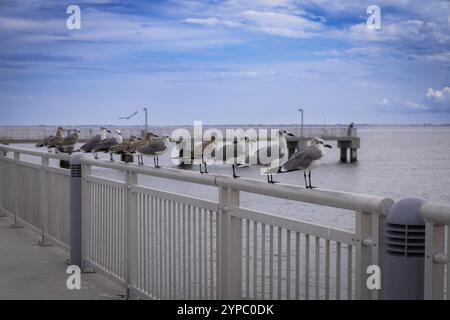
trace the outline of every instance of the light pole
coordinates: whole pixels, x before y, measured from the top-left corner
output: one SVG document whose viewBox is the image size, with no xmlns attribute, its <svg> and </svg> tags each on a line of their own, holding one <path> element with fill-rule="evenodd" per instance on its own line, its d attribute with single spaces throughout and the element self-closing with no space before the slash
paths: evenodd
<svg viewBox="0 0 450 320">
<path fill-rule="evenodd" d="M 145 113 L 145 133 L 149 132 L 148 131 L 148 109 L 144 107 L 143 110 Z"/>
<path fill-rule="evenodd" d="M 301 138 L 303 138 L 303 134 L 304 120 L 304 110 L 301 108 L 299 108 L 298 111 L 301 112 L 301 130 L 300 134 Z"/>
</svg>

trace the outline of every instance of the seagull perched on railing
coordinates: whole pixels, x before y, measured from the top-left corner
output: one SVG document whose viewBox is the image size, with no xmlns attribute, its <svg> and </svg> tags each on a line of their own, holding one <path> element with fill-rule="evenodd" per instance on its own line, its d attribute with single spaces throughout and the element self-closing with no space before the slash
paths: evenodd
<svg viewBox="0 0 450 320">
<path fill-rule="evenodd" d="M 326 153 L 326 148 L 332 148 L 332 146 L 325 143 L 325 141 L 319 138 L 313 138 L 310 142 L 309 146 L 293 154 L 293 155 L 287 162 L 282 165 L 277 167 L 269 168 L 266 173 L 268 174 L 268 183 L 274 183 L 272 174 L 277 173 L 285 173 L 295 171 L 303 171 L 304 175 L 305 183 L 305 187 L 311 189 L 316 188 L 311 185 L 311 171 L 315 168 L 320 165 L 322 159 Z M 309 183 L 308 185 L 307 178 L 307 173 L 308 171 Z"/>
<path fill-rule="evenodd" d="M 73 151 L 74 146 L 78 143 L 80 130 L 76 129 L 75 129 L 73 133 L 70 135 L 66 137 L 56 146 L 59 151 L 63 152 L 72 153 Z"/>
<path fill-rule="evenodd" d="M 232 170 L 234 179 L 240 177 L 236 175 L 236 167 L 243 164 L 248 157 L 250 152 L 250 142 L 254 142 L 247 136 L 244 137 L 235 137 L 234 141 L 230 143 L 223 144 L 221 147 L 215 148 L 210 152 L 211 158 L 216 161 L 221 162 L 227 164 L 232 164 Z"/>
<path fill-rule="evenodd" d="M 51 151 L 51 148 L 56 148 L 56 146 L 60 143 L 61 143 L 64 138 L 64 130 L 62 127 L 58 127 L 55 135 L 51 135 L 47 137 L 45 137 L 43 141 L 36 143 L 36 147 L 40 148 L 46 146 L 49 152 Z"/>
<path fill-rule="evenodd" d="M 114 146 L 123 142 L 123 139 L 122 134 L 120 130 L 115 130 L 115 135 L 100 142 L 93 150 L 95 159 L 99 159 L 98 158 L 97 152 L 109 152 L 109 149 Z"/>
<path fill-rule="evenodd" d="M 289 136 L 293 137 L 293 134 L 284 129 L 280 129 L 278 132 L 278 141 L 271 142 L 269 145 L 263 148 L 259 149 L 256 153 L 246 160 L 246 163 L 262 165 L 268 166 L 273 164 L 273 162 L 278 161 L 282 159 L 287 160 L 289 152 L 287 144 L 286 137 Z"/>
<path fill-rule="evenodd" d="M 98 134 L 87 141 L 80 149 L 81 150 L 85 152 L 92 152 L 95 147 L 96 147 L 103 141 L 107 138 L 107 134 L 112 132 L 110 130 L 104 127 L 101 127 Z"/>
<path fill-rule="evenodd" d="M 159 163 L 159 156 L 162 155 L 168 151 L 170 144 L 170 136 L 164 136 L 161 138 L 153 138 L 150 142 L 143 146 L 136 149 L 136 151 L 141 154 L 138 157 L 138 165 L 144 165 L 143 158 L 144 155 L 148 156 L 152 156 L 154 161 L 154 168 L 160 168 Z"/>
</svg>

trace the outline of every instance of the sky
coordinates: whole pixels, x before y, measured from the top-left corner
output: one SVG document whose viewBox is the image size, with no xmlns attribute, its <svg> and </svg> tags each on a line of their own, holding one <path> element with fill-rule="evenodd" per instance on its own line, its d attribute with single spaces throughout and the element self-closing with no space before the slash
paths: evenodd
<svg viewBox="0 0 450 320">
<path fill-rule="evenodd" d="M 433 1 L 399 0 L 210 0 L 206 1 L 174 0 L 162 1 L 70 0 L 0 0 L 0 125 L 66 125 L 99 124 L 134 125 L 143 123 L 143 107 L 149 108 L 149 124 L 172 125 L 192 124 L 196 119 L 208 124 L 292 124 L 300 122 L 299 107 L 304 110 L 305 123 L 315 124 L 356 123 L 450 123 L 450 0 Z M 66 12 L 68 5 L 78 5 L 81 11 L 81 29 L 68 29 L 66 23 L 70 15 Z M 381 30 L 367 27 L 369 5 L 379 5 Z M 139 111 L 130 121 L 117 119 Z"/>
</svg>

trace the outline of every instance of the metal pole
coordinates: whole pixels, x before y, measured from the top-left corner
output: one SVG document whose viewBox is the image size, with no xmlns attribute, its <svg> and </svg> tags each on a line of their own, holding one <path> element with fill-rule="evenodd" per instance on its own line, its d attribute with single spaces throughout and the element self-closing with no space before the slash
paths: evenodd
<svg viewBox="0 0 450 320">
<path fill-rule="evenodd" d="M 147 108 L 143 108 L 143 110 L 145 113 L 145 133 L 149 132 L 148 131 L 148 110 Z"/>
<path fill-rule="evenodd" d="M 301 138 L 303 138 L 303 134 L 304 122 L 304 112 L 302 108 L 299 108 L 298 111 L 301 112 L 301 135 L 300 133 Z"/>
</svg>

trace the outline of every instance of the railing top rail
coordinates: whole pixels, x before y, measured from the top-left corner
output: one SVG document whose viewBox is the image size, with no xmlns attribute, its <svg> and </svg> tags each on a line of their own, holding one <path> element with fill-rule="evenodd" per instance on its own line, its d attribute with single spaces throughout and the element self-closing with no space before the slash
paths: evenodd
<svg viewBox="0 0 450 320">
<path fill-rule="evenodd" d="M 343 192 L 321 189 L 310 190 L 297 186 L 285 184 L 279 184 L 273 185 L 261 180 L 243 178 L 235 179 L 229 176 L 208 174 L 201 174 L 194 172 L 168 168 L 162 168 L 146 167 L 128 163 L 127 164 L 84 158 L 82 162 L 89 165 L 147 175 L 174 180 L 211 186 L 221 187 L 268 196 L 332 207 L 378 214 L 385 215 L 394 202 L 389 198 L 360 194 Z"/>
<path fill-rule="evenodd" d="M 71 157 L 71 156 L 67 154 L 57 153 L 51 153 L 39 150 L 33 150 L 28 148 L 16 147 L 9 146 L 0 144 L 0 150 L 8 152 L 16 152 L 22 154 L 47 158 L 52 159 L 70 161 Z"/>
<path fill-rule="evenodd" d="M 426 221 L 430 221 L 439 224 L 446 225 L 450 225 L 450 207 L 449 205 L 434 203 L 428 203 L 430 202 L 423 204 L 420 210 L 420 212 L 422 216 Z"/>
</svg>

